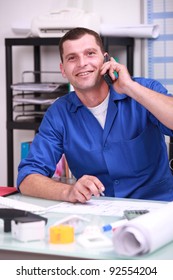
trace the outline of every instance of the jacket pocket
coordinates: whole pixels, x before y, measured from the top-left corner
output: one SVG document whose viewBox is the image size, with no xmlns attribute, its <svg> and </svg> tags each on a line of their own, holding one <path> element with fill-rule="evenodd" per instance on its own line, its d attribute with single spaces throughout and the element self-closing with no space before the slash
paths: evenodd
<svg viewBox="0 0 173 280">
<path fill-rule="evenodd" d="M 126 141 L 121 142 L 123 152 L 125 157 L 127 161 L 127 163 L 130 169 L 135 172 L 143 172 L 146 170 L 147 173 L 148 168 L 152 166 L 152 165 L 156 165 L 159 159 L 160 152 L 161 148 L 161 144 L 163 135 L 162 135 L 157 127 L 150 124 L 145 129 L 142 133 L 132 140 Z"/>
</svg>

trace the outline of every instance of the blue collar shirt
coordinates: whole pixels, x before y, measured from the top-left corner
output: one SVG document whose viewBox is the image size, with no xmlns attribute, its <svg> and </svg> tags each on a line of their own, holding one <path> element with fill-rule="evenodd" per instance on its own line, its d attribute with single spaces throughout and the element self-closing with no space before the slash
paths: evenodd
<svg viewBox="0 0 173 280">
<path fill-rule="evenodd" d="M 126 95 L 116 93 L 112 87 L 111 88 L 105 125 L 104 130 L 95 117 L 80 101 L 75 92 L 72 92 L 56 100 L 48 109 L 40 126 L 39 131 L 36 135 L 33 141 L 27 158 L 20 162 L 17 185 L 28 175 L 32 173 L 38 173 L 50 177 L 54 174 L 57 163 L 63 154 L 66 156 L 70 169 L 77 180 L 85 174 L 95 176 L 101 180 L 105 187 L 105 195 L 110 197 L 133 198 L 160 200 L 170 201 L 173 200 L 173 178 L 169 166 L 167 151 L 164 135 L 173 136 L 173 131 L 169 129 L 162 124 L 147 110 L 140 104 Z M 134 78 L 134 80 L 146 87 L 167 95 L 166 89 L 159 83 L 153 80 L 142 78 Z"/>
</svg>

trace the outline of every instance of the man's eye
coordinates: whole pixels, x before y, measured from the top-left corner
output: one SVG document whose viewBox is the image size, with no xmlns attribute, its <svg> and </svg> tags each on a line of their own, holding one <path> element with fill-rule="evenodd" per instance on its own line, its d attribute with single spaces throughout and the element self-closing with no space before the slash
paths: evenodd
<svg viewBox="0 0 173 280">
<path fill-rule="evenodd" d="M 68 61 L 72 61 L 76 58 L 73 56 L 72 56 L 68 58 Z"/>
<path fill-rule="evenodd" d="M 88 55 L 91 56 L 95 54 L 94 52 L 89 52 Z"/>
</svg>

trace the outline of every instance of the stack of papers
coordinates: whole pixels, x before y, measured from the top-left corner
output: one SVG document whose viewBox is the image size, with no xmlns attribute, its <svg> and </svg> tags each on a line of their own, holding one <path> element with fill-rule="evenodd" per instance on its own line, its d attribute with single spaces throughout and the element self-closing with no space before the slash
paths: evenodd
<svg viewBox="0 0 173 280">
<path fill-rule="evenodd" d="M 18 103 L 33 104 L 41 104 L 50 105 L 56 100 L 54 99 L 46 99 L 41 97 L 37 97 L 31 98 L 25 97 L 21 98 L 23 97 L 14 97 L 13 100 L 13 102 Z"/>
<path fill-rule="evenodd" d="M 17 104 L 15 105 L 22 104 L 34 104 L 47 105 L 51 105 L 56 99 L 65 94 L 68 92 L 67 84 L 53 83 L 35 83 L 31 82 L 29 83 L 23 82 L 25 83 L 18 83 L 11 85 L 11 88 L 15 91 L 20 91 L 21 93 L 14 94 L 13 97 L 13 102 Z M 46 97 L 48 96 L 49 98 Z"/>
<path fill-rule="evenodd" d="M 39 92 L 53 92 L 57 90 L 59 88 L 60 84 L 58 83 L 19 83 L 11 85 L 11 88 L 16 91 L 22 91 Z"/>
</svg>

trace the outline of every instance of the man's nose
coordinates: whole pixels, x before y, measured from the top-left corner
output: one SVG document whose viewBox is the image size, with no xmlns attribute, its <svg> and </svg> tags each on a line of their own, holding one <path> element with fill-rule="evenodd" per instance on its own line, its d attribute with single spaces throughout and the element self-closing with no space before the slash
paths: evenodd
<svg viewBox="0 0 173 280">
<path fill-rule="evenodd" d="M 85 66 L 87 64 L 87 60 L 86 57 L 82 56 L 80 56 L 78 60 L 78 65 L 81 67 Z"/>
</svg>

